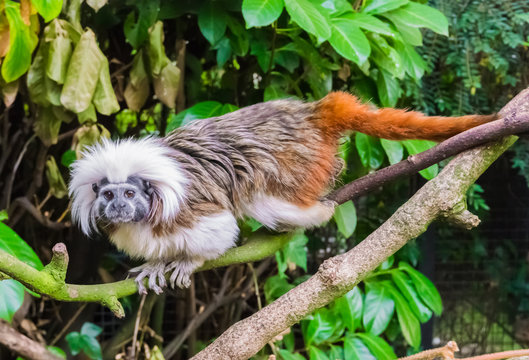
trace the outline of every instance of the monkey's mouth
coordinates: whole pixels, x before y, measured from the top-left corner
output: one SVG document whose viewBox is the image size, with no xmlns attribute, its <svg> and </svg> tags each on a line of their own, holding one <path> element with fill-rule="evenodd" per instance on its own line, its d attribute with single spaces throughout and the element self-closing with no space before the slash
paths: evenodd
<svg viewBox="0 0 529 360">
<path fill-rule="evenodd" d="M 133 212 L 106 212 L 101 216 L 106 222 L 114 224 L 119 224 L 135 222 L 139 222 L 143 220 L 145 216 L 137 211 Z"/>
</svg>

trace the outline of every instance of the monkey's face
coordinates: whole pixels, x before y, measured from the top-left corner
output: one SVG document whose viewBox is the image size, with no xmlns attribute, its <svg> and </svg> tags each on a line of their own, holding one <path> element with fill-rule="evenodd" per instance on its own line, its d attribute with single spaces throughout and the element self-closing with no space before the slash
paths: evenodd
<svg viewBox="0 0 529 360">
<path fill-rule="evenodd" d="M 129 177 L 125 183 L 111 183 L 105 178 L 99 183 L 93 184 L 92 187 L 96 195 L 96 200 L 94 205 L 97 212 L 97 217 L 104 222 L 113 224 L 133 222 L 139 222 L 145 219 L 150 210 L 151 196 L 151 188 L 148 183 L 136 177 Z"/>
</svg>

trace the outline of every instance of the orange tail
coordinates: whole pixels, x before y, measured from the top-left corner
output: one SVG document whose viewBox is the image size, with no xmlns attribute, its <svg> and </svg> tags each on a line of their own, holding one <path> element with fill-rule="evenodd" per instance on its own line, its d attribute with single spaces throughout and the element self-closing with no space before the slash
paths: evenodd
<svg viewBox="0 0 529 360">
<path fill-rule="evenodd" d="M 362 103 L 353 95 L 342 92 L 333 92 L 318 102 L 316 109 L 317 126 L 326 134 L 332 137 L 337 137 L 346 130 L 354 130 L 374 136 L 393 140 L 408 139 L 423 139 L 441 141 L 466 130 L 481 124 L 497 119 L 497 115 L 471 115 L 456 117 L 427 116 L 419 112 L 391 108 L 373 109 L 368 105 Z"/>
</svg>

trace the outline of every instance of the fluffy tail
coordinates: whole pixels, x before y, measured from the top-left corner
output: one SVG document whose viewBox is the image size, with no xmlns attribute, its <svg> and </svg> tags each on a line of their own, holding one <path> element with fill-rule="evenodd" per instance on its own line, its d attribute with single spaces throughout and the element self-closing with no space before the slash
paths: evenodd
<svg viewBox="0 0 529 360">
<path fill-rule="evenodd" d="M 346 130 L 354 130 L 374 136 L 393 140 L 408 139 L 421 139 L 441 141 L 466 130 L 484 123 L 497 119 L 497 115 L 471 115 L 455 117 L 427 116 L 419 112 L 389 108 L 373 109 L 369 105 L 363 104 L 353 95 L 342 92 L 332 92 L 316 104 L 316 123 L 323 133 L 332 137 L 337 137 Z"/>
</svg>

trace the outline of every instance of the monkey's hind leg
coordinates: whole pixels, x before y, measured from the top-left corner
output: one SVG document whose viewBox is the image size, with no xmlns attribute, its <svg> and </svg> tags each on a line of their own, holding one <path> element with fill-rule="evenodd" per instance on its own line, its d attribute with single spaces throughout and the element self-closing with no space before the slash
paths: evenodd
<svg viewBox="0 0 529 360">
<path fill-rule="evenodd" d="M 163 289 L 166 285 L 165 274 L 165 262 L 149 262 L 128 271 L 131 273 L 135 273 L 139 272 L 135 279 L 138 289 L 139 294 L 147 294 L 147 290 L 143 284 L 143 280 L 148 276 L 148 287 L 152 290 L 157 294 L 163 293 Z"/>
<path fill-rule="evenodd" d="M 337 204 L 329 200 L 315 200 L 314 203 L 308 206 L 301 206 L 274 196 L 258 196 L 250 204 L 244 207 L 245 213 L 257 220 L 267 227 L 276 230 L 284 231 L 299 227 L 304 228 L 308 228 L 321 225 L 331 218 Z"/>
</svg>

